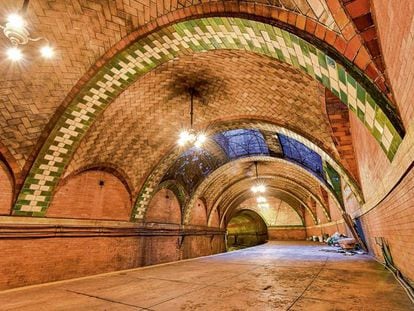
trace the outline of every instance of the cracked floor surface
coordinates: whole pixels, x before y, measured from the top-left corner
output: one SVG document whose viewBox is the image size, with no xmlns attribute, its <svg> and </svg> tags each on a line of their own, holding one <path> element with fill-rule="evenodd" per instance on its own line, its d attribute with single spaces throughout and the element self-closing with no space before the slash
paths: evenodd
<svg viewBox="0 0 414 311">
<path fill-rule="evenodd" d="M 270 242 L 263 245 L 228 253 L 167 264 L 66 281 L 59 282 L 8 291 L 0 293 L 0 310 L 169 310 L 304 310 L 308 311 L 335 310 L 370 310 L 381 311 L 414 310 L 414 306 L 404 291 L 391 274 L 369 256 L 359 255 L 350 257 L 339 254 L 319 251 L 323 246 L 308 242 Z"/>
</svg>

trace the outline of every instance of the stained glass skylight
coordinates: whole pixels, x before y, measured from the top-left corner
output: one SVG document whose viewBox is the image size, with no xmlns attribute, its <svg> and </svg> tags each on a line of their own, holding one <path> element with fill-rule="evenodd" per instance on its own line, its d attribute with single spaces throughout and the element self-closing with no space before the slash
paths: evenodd
<svg viewBox="0 0 414 311">
<path fill-rule="evenodd" d="M 214 140 L 221 146 L 228 156 L 228 157 L 232 159 L 241 157 L 245 156 L 258 155 L 269 155 L 269 150 L 264 138 L 260 131 L 253 129 L 236 129 L 223 132 L 215 135 Z"/>
<path fill-rule="evenodd" d="M 278 134 L 279 140 L 283 150 L 284 156 L 289 159 L 300 164 L 314 173 L 320 178 L 324 178 L 322 160 L 319 154 L 309 148 L 300 142 L 294 139 L 289 137 L 282 134 Z"/>
<path fill-rule="evenodd" d="M 173 166 L 169 169 L 168 173 L 164 176 L 164 180 L 172 179 L 176 180 L 182 184 L 186 189 L 190 193 L 200 181 L 218 167 L 219 163 L 205 150 L 193 147 L 183 153 L 176 161 Z"/>
</svg>

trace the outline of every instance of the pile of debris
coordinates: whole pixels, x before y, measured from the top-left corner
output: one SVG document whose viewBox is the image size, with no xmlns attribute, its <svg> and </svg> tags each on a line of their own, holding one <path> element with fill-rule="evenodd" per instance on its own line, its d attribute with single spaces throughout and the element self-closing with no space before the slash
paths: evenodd
<svg viewBox="0 0 414 311">
<path fill-rule="evenodd" d="M 356 254 L 366 254 L 366 252 L 361 249 L 361 248 L 354 238 L 350 238 L 343 234 L 338 233 L 340 232 L 336 232 L 331 236 L 326 235 L 328 237 L 322 241 L 326 242 L 329 246 L 331 246 L 335 248 L 323 249 L 319 250 L 321 251 L 330 252 L 343 253 L 343 254 L 348 256 L 352 256 Z"/>
</svg>

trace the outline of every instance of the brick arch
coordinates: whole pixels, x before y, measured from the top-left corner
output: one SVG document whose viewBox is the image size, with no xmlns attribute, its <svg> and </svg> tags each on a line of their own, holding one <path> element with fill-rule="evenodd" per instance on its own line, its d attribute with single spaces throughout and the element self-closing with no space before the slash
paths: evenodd
<svg viewBox="0 0 414 311">
<path fill-rule="evenodd" d="M 148 212 L 146 216 L 145 222 L 166 223 L 177 224 L 181 224 L 182 220 L 182 211 L 179 200 L 175 192 L 171 190 L 167 187 L 161 187 L 152 198 L 148 208 Z"/>
<path fill-rule="evenodd" d="M 13 174 L 7 162 L 5 162 L 0 156 L 0 215 L 10 215 L 11 212 L 14 195 L 15 183 Z"/>
<path fill-rule="evenodd" d="M 245 191 L 245 195 L 241 195 L 238 201 L 243 201 L 234 205 L 234 208 L 231 209 L 228 219 L 230 218 L 241 209 L 249 209 L 255 211 L 260 214 L 263 213 L 257 205 L 255 201 L 255 195 L 248 193 L 247 195 Z M 281 198 L 274 193 L 279 190 L 271 188 L 267 193 L 266 197 L 267 197 L 269 203 L 276 201 L 282 202 L 288 206 L 295 214 L 303 225 L 306 223 L 302 214 L 301 215 L 301 210 Z M 270 220 L 266 218 L 266 214 L 263 214 L 263 218 L 264 218 L 267 225 L 271 225 Z M 299 208 L 301 205 L 299 202 Z M 250 205 L 254 205 L 254 207 L 250 206 Z M 252 202 L 254 203 L 249 204 Z M 247 205 L 245 204 L 250 203 Z"/>
<path fill-rule="evenodd" d="M 45 217 L 107 220 L 118 220 L 125 221 L 129 220 L 132 206 L 130 194 L 125 185 L 118 177 L 107 170 L 95 169 L 86 169 L 77 174 L 71 175 L 64 179 L 64 182 L 60 183 L 55 192 L 49 208 Z M 41 195 L 42 188 L 35 191 L 41 192 L 33 195 Z"/>
<path fill-rule="evenodd" d="M 204 193 L 212 183 L 217 183 L 221 185 L 226 181 L 226 187 L 223 191 L 230 191 L 230 189 L 236 189 L 240 183 L 244 183 L 249 182 L 249 188 L 254 177 L 248 178 L 245 177 L 230 181 L 225 179 L 221 180 L 220 177 L 226 175 L 226 171 L 231 170 L 233 175 L 234 173 L 235 166 L 239 164 L 250 163 L 254 161 L 261 161 L 269 163 L 283 164 L 284 166 L 292 169 L 299 173 L 302 178 L 306 178 L 311 182 L 316 185 L 323 187 L 331 197 L 338 207 L 343 208 L 343 206 L 336 196 L 333 190 L 329 188 L 316 177 L 300 166 L 296 164 L 283 159 L 266 156 L 251 156 L 253 157 L 240 158 L 227 163 L 223 165 L 208 176 L 206 178 L 198 187 L 191 197 L 186 207 L 184 214 L 184 223 L 188 223 L 191 216 L 192 208 L 197 198 L 204 195 Z M 271 179 L 276 177 L 286 179 L 290 183 L 294 183 L 305 192 L 312 196 L 324 209 L 324 212 L 329 219 L 327 208 L 317 194 L 309 189 L 310 185 L 304 185 L 302 181 L 295 180 L 291 180 L 292 178 L 276 174 L 265 174 L 261 173 L 261 178 L 266 178 L 270 183 Z M 214 199 L 214 204 L 210 210 L 210 214 L 214 212 L 218 207 L 219 198 L 224 196 L 222 188 L 220 186 L 220 195 Z M 225 215 L 221 215 L 222 218 Z"/>
<path fill-rule="evenodd" d="M 7 147 L 0 141 L 0 161 L 2 161 L 7 167 L 10 172 L 11 176 L 13 180 L 13 185 L 18 185 L 19 182 L 21 177 L 21 169 L 16 159 L 11 153 Z"/>
<path fill-rule="evenodd" d="M 317 225 L 317 218 L 315 212 L 309 207 L 307 203 L 296 194 L 287 189 L 283 189 L 282 187 L 278 187 L 274 185 L 272 185 L 268 188 L 274 189 L 273 190 L 281 192 L 286 194 L 294 198 L 295 199 L 300 202 L 301 206 L 304 208 L 304 212 L 308 212 L 310 215 L 315 225 Z M 240 193 L 233 201 L 235 202 L 243 200 L 247 197 L 245 193 Z M 223 212 L 223 217 L 227 214 L 227 210 Z M 325 212 L 325 208 L 323 207 L 323 208 Z M 302 220 L 305 221 L 305 219 Z M 210 217 L 209 220 L 210 222 Z"/>
<path fill-rule="evenodd" d="M 117 177 L 124 185 L 129 194 L 132 202 L 134 195 L 132 186 L 128 176 L 124 171 L 115 165 L 111 163 L 95 163 L 93 164 L 84 166 L 78 169 L 63 177 L 58 184 L 57 188 L 63 185 L 74 176 L 78 175 L 84 172 L 91 171 L 95 171 L 93 170 L 107 172 Z"/>
<path fill-rule="evenodd" d="M 240 128 L 255 128 L 261 130 L 267 130 L 276 133 L 281 133 L 297 140 L 319 154 L 324 161 L 326 161 L 338 171 L 346 184 L 348 184 L 360 202 L 364 201 L 361 189 L 348 172 L 344 169 L 340 163 L 331 156 L 331 152 L 327 152 L 323 145 L 319 142 L 312 139 L 307 135 L 303 133 L 294 131 L 290 129 L 270 122 L 266 120 L 228 119 L 223 118 L 214 122 L 209 125 L 205 125 L 209 130 L 209 136 L 222 131 Z M 173 148 L 170 152 L 165 155 L 147 177 L 142 187 L 135 203 L 132 220 L 145 218 L 146 209 L 148 204 L 148 201 L 154 193 L 154 191 L 164 175 L 182 151 L 180 148 Z"/>
<path fill-rule="evenodd" d="M 367 126 L 376 138 L 389 158 L 392 159 L 402 139 L 403 129 L 387 100 L 371 85 L 367 90 L 360 81 L 365 81 L 363 77 L 353 70 L 349 70 L 314 45 L 278 27 L 247 19 L 218 17 L 195 19 L 175 24 L 162 28 L 137 41 L 116 55 L 98 71 L 66 108 L 64 113 L 55 126 L 32 167 L 23 186 L 22 191 L 14 207 L 14 215 L 43 215 L 47 209 L 51 194 L 80 140 L 97 117 L 123 90 L 140 76 L 158 65 L 182 54 L 215 49 L 242 49 L 268 56 L 280 61 L 288 63 L 305 72 L 339 95 L 352 111 L 355 111 L 363 122 L 367 121 Z M 27 196 L 33 197 L 32 184 L 44 186 L 44 194 L 27 201 Z M 232 42 L 220 39 L 224 32 L 233 37 Z M 365 118 L 365 109 L 371 113 Z M 53 175 L 49 174 L 51 169 L 56 170 Z"/>
<path fill-rule="evenodd" d="M 184 186 L 175 180 L 166 180 L 159 184 L 157 191 L 161 190 L 162 189 L 168 189 L 174 193 L 180 204 L 180 208 L 183 209 L 187 200 L 188 200 L 188 194 L 185 189 Z"/>
<path fill-rule="evenodd" d="M 262 177 L 268 183 L 267 187 L 270 191 L 275 190 L 286 192 L 298 199 L 305 209 L 311 216 L 315 224 L 317 224 L 317 220 L 315 212 L 309 206 L 305 201 L 305 199 L 300 197 L 299 193 L 294 193 L 294 190 L 285 188 L 278 184 L 279 181 L 299 189 L 308 196 L 313 198 L 322 208 L 324 214 L 329 220 L 328 211 L 328 207 L 320 199 L 317 194 L 314 193 L 299 181 L 295 180 L 275 174 L 265 175 Z M 222 194 L 217 199 L 217 201 L 212 208 L 212 212 L 218 209 L 219 205 L 223 208 L 222 213 L 222 220 L 231 209 L 241 203 L 244 198 L 248 196 L 245 192 L 249 192 L 250 185 L 254 179 L 250 178 L 245 178 L 237 181 Z M 240 184 L 248 185 L 248 188 L 240 188 Z M 272 181 L 272 179 L 278 179 L 278 181 Z M 191 213 L 190 208 L 187 213 Z"/>
<path fill-rule="evenodd" d="M 231 211 L 245 200 L 252 198 L 255 196 L 245 193 L 249 191 L 245 189 L 240 191 L 236 194 L 234 194 L 234 198 L 229 203 L 225 205 L 222 217 L 221 224 L 224 222 L 226 217 Z M 316 215 L 316 212 L 311 209 L 308 204 L 306 204 L 303 200 L 298 198 L 304 208 L 304 212 L 308 212 L 316 226 L 318 223 Z M 288 190 L 278 186 L 274 185 L 268 185 L 268 188 L 271 190 L 283 191 L 297 198 L 298 196 L 292 193 Z M 325 216 L 327 214 L 327 208 L 325 205 L 320 205 Z M 266 176 L 269 178 L 274 178 L 278 176 Z M 292 207 L 298 214 L 302 218 L 297 210 Z M 246 182 L 244 180 L 239 182 Z M 303 222 L 305 221 L 303 218 Z M 266 196 L 272 196 L 271 195 Z"/>
</svg>

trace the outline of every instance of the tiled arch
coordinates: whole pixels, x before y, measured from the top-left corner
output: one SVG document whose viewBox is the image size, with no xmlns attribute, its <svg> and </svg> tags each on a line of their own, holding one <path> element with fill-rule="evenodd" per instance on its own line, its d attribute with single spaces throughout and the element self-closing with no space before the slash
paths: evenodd
<svg viewBox="0 0 414 311">
<path fill-rule="evenodd" d="M 234 167 L 235 164 L 256 161 L 282 163 L 288 167 L 291 167 L 305 175 L 324 188 L 338 206 L 342 206 L 336 197 L 335 193 L 314 176 L 308 172 L 308 171 L 301 167 L 288 161 L 282 159 L 269 157 L 270 156 L 254 156 L 256 157 L 241 158 L 228 163 L 222 166 L 206 178 L 199 186 L 191 197 L 189 201 L 186 206 L 186 209 L 184 215 L 184 223 L 188 223 L 188 222 L 191 217 L 191 210 L 198 197 L 202 196 L 204 192 L 211 183 L 214 182 L 221 176 L 230 168 Z M 286 179 L 286 177 L 279 176 L 272 174 L 274 175 L 261 175 L 261 178 L 270 179 L 276 177 Z M 217 204 L 213 204 L 210 214 L 213 215 L 217 208 Z M 236 181 L 236 183 L 245 181 L 249 181 L 251 185 L 250 179 L 243 178 L 242 180 Z M 324 207 L 322 200 L 317 199 L 320 205 Z M 305 190 L 315 196 L 317 196 L 309 190 Z M 326 211 L 325 212 L 329 219 L 329 217 Z"/>
<path fill-rule="evenodd" d="M 286 189 L 282 189 L 277 187 L 272 186 L 271 188 L 272 188 L 277 191 L 283 192 L 293 197 L 300 202 L 301 206 L 303 206 L 304 210 L 304 212 L 308 212 L 311 217 L 314 224 L 316 225 L 317 223 L 316 215 L 315 214 L 304 201 L 300 199 L 295 195 L 290 192 Z M 248 195 L 241 193 L 234 201 L 235 203 L 231 205 L 236 206 L 240 204 L 244 201 L 252 198 L 255 196 L 250 195 L 249 197 Z M 224 212 L 221 219 L 221 225 L 224 224 L 225 220 L 225 216 L 227 215 L 228 211 L 226 208 L 225 214 Z M 292 207 L 298 214 L 302 219 L 304 221 L 298 210 Z M 209 217 L 208 222 L 209 227 L 211 224 L 211 218 Z M 230 210 L 230 216 L 234 211 L 234 210 Z M 236 208 L 235 210 L 237 210 L 237 206 Z M 272 194 L 269 195 L 272 196 Z"/>
<path fill-rule="evenodd" d="M 262 120 L 220 120 L 222 121 L 210 125 L 209 135 L 219 132 L 239 128 L 254 128 L 260 130 L 264 130 L 275 133 L 280 133 L 299 141 L 320 155 L 322 159 L 330 164 L 333 168 L 339 172 L 344 181 L 350 188 L 360 203 L 364 202 L 363 194 L 358 185 L 340 163 L 335 160 L 332 156 L 316 143 L 296 132 L 284 127 Z M 164 175 L 182 151 L 180 148 L 175 148 L 165 156 L 148 176 L 138 195 L 132 216 L 132 220 L 141 220 L 145 219 L 145 215 L 148 204 L 151 198 L 154 194 L 157 187 Z"/>
<path fill-rule="evenodd" d="M 229 212 L 243 200 L 246 190 L 241 190 L 235 195 L 235 198 L 225 205 L 224 209 L 222 213 L 222 217 L 221 222 L 223 223 Z M 305 209 L 310 215 L 315 225 L 318 225 L 317 218 L 315 212 L 305 202 L 301 200 L 301 202 Z M 321 206 L 323 212 L 326 218 L 330 221 L 331 219 L 327 213 L 328 207 L 323 204 L 320 200 L 317 200 L 317 204 Z M 279 190 L 285 190 L 287 189 L 270 184 L 267 188 L 273 188 Z M 282 183 L 287 181 L 293 184 L 298 185 L 295 183 L 291 180 L 289 180 L 282 178 Z M 278 176 L 265 176 L 270 179 L 273 178 L 281 178 Z M 217 208 L 217 206 L 214 207 L 216 208 L 211 211 L 214 212 Z M 309 193 L 311 193 L 310 190 L 305 190 Z M 312 197 L 316 197 L 313 194 Z M 244 180 L 240 182 L 247 181 Z"/>
<path fill-rule="evenodd" d="M 358 81 L 359 77 L 355 77 L 340 64 L 310 43 L 293 34 L 274 26 L 256 21 L 238 18 L 216 17 L 196 19 L 182 22 L 165 27 L 144 37 L 116 55 L 95 74 L 68 106 L 40 151 L 26 179 L 14 208 L 14 214 L 43 216 L 48 208 L 52 193 L 79 142 L 96 118 L 113 100 L 119 94 L 140 76 L 164 62 L 184 54 L 219 49 L 241 49 L 264 55 L 289 64 L 305 72 L 320 82 L 338 96 L 366 125 L 383 149 L 389 159 L 393 158 L 402 139 L 402 128 L 393 115 L 386 114 L 373 98 L 378 98 L 374 91 L 374 85 L 368 92 Z"/>
<path fill-rule="evenodd" d="M 172 191 L 174 193 L 178 200 L 180 204 L 181 209 L 183 209 L 188 198 L 188 195 L 184 188 L 181 184 L 174 180 L 167 180 L 161 183 L 160 183 L 155 192 L 157 192 L 162 189 L 168 189 Z"/>
<path fill-rule="evenodd" d="M 287 193 L 282 190 L 273 188 L 268 192 L 268 197 L 271 197 L 270 202 L 272 199 L 276 199 L 286 203 L 290 206 L 299 217 L 302 223 L 302 224 L 306 224 L 305 223 L 304 215 L 300 212 L 305 212 L 305 208 L 303 207 L 301 202 L 293 196 L 285 194 Z M 249 205 L 246 206 L 245 203 L 249 201 L 253 201 L 255 199 L 255 195 L 249 194 L 241 197 L 242 203 L 237 204 L 237 206 L 227 215 L 229 215 L 228 219 L 231 219 L 234 214 L 238 211 L 242 209 L 250 209 Z M 255 203 L 256 207 L 251 208 L 255 211 L 258 207 Z M 282 196 L 280 195 L 281 191 L 283 194 Z"/>
<path fill-rule="evenodd" d="M 100 171 L 109 173 L 113 175 L 120 180 L 120 181 L 125 187 L 132 201 L 134 198 L 134 194 L 130 179 L 129 179 L 127 174 L 117 166 L 110 163 L 96 163 L 84 166 L 72 172 L 66 176 L 61 178 L 58 184 L 55 188 L 52 194 L 52 199 L 58 188 L 62 186 L 75 176 L 76 176 L 88 171 Z"/>
</svg>

